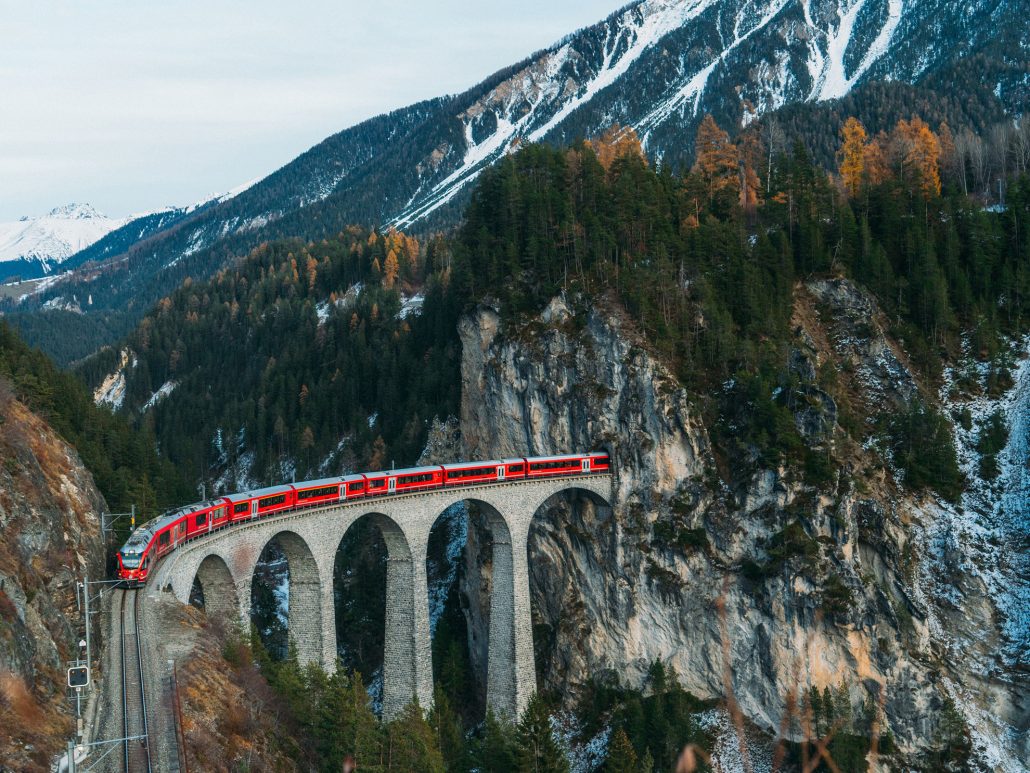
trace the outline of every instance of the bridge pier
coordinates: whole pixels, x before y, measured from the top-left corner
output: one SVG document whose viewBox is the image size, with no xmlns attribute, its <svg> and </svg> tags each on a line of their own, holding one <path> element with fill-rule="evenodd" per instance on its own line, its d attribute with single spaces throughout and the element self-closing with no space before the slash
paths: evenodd
<svg viewBox="0 0 1030 773">
<path fill-rule="evenodd" d="M 536 688 L 535 666 L 533 657 L 532 626 L 529 602 L 529 584 L 527 551 L 528 525 L 512 534 L 509 524 L 520 526 L 518 519 L 505 519 L 496 512 L 488 515 L 489 526 L 493 537 L 493 555 L 487 667 L 487 706 L 496 715 L 516 722 Z"/>
</svg>

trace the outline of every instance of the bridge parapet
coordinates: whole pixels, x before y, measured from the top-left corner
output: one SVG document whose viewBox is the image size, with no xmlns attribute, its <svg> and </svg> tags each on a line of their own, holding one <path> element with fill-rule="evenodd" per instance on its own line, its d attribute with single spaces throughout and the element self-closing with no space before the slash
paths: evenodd
<svg viewBox="0 0 1030 773">
<path fill-rule="evenodd" d="M 564 492 L 581 490 L 605 505 L 610 505 L 613 488 L 610 474 L 596 474 L 565 478 L 517 481 L 397 495 L 300 510 L 232 526 L 183 544 L 156 567 L 147 588 L 151 591 L 170 589 L 182 603 L 188 603 L 195 579 L 203 585 L 206 609 L 224 613 L 233 607 L 245 629 L 249 629 L 251 592 L 254 572 L 262 551 L 274 539 L 286 552 L 290 575 L 288 628 L 302 664 L 319 661 L 330 672 L 337 666 L 333 575 L 336 553 L 347 531 L 361 518 L 371 516 L 383 535 L 388 551 L 383 709 L 384 718 L 393 718 L 415 697 L 423 707 L 431 707 L 433 694 L 426 566 L 426 552 L 430 531 L 442 512 L 461 501 L 482 503 L 493 538 L 493 577 L 488 654 L 487 702 L 497 714 L 518 717 L 536 688 L 530 608 L 527 545 L 532 518 L 549 499 Z M 230 589 L 235 589 L 235 599 L 223 598 Z"/>
</svg>

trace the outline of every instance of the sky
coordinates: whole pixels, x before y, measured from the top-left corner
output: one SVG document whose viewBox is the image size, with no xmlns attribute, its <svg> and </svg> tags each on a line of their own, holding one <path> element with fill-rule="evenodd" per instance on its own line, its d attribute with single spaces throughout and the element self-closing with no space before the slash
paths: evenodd
<svg viewBox="0 0 1030 773">
<path fill-rule="evenodd" d="M 89 203 L 111 218 L 197 202 L 267 175 L 326 137 L 371 116 L 424 99 L 460 91 L 579 28 L 594 23 L 625 4 L 625 0 L 521 0 L 517 3 L 488 0 L 377 0 L 364 2 L 320 0 L 0 0 L 0 222 L 43 213 L 66 203 Z"/>
</svg>

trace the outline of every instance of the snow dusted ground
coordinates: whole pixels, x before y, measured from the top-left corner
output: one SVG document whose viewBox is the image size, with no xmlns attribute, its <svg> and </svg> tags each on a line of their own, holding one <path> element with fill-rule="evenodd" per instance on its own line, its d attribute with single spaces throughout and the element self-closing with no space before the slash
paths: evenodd
<svg viewBox="0 0 1030 773">
<path fill-rule="evenodd" d="M 773 747 L 769 739 L 754 731 L 745 728 L 745 751 L 742 752 L 738 734 L 727 711 L 722 708 L 715 708 L 696 715 L 701 728 L 715 737 L 710 764 L 715 773 L 770 773 L 773 768 Z M 748 758 L 745 765 L 745 752 Z"/>
<path fill-rule="evenodd" d="M 170 394 L 174 390 L 177 385 L 177 382 L 170 380 L 164 383 L 148 400 L 141 409 L 144 412 L 148 410 L 158 403 L 162 399 Z"/>
<path fill-rule="evenodd" d="M 1030 660 L 1030 494 L 1030 335 L 1011 345 L 1013 388 L 995 399 L 983 392 L 963 395 L 957 387 L 971 377 L 983 385 L 991 365 L 977 362 L 960 372 L 948 370 L 941 394 L 943 404 L 956 416 L 967 409 L 972 420 L 968 429 L 955 422 L 956 451 L 969 484 L 959 504 L 936 503 L 928 506 L 924 523 L 918 530 L 925 552 L 917 591 L 927 611 L 930 634 L 950 662 L 963 664 L 966 673 L 980 676 L 995 689 L 1020 691 Z M 999 771 L 1026 771 L 1018 731 L 1005 724 L 992 695 L 945 677 L 948 690 L 970 725 L 974 751 L 986 768 Z M 994 480 L 985 480 L 980 471 L 981 454 L 976 448 L 984 422 L 998 411 L 1008 428 L 1008 441 L 997 456 L 999 473 Z M 994 625 L 982 625 L 972 612 L 989 603 Z"/>
<path fill-rule="evenodd" d="M 431 578 L 428 587 L 430 636 L 435 634 L 438 622 L 444 611 L 446 599 L 456 579 L 461 555 L 467 542 L 469 517 L 466 502 L 462 501 L 454 504 L 442 513 L 434 529 L 445 528 L 448 534 L 443 559 L 442 566 L 430 566 L 427 575 Z M 431 557 L 428 562 L 435 565 L 436 561 Z"/>
<path fill-rule="evenodd" d="M 573 713 L 563 711 L 550 716 L 552 734 L 559 747 L 564 750 L 570 765 L 570 773 L 591 773 L 600 769 L 607 756 L 611 730 L 607 725 L 595 735 L 587 739 L 582 739 L 582 726 Z"/>
</svg>

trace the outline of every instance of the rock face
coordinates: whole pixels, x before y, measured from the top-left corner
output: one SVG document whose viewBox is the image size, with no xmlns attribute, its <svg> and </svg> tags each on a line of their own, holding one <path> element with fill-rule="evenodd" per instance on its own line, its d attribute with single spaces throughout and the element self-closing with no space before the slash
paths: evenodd
<svg viewBox="0 0 1030 773">
<path fill-rule="evenodd" d="M 46 771 L 54 754 L 62 750 L 72 731 L 72 707 L 65 695 L 65 661 L 78 657 L 78 642 L 82 633 L 80 615 L 77 610 L 75 584 L 85 573 L 100 579 L 104 572 L 99 513 L 107 508 L 77 454 L 42 420 L 10 396 L 0 382 L 0 728 L 0 770 Z"/>
<path fill-rule="evenodd" d="M 537 662 L 543 684 L 571 695 L 589 679 L 606 678 L 645 688 L 647 669 L 656 659 L 674 667 L 684 688 L 706 699 L 733 696 L 747 717 L 770 732 L 780 728 L 791 702 L 815 687 L 845 693 L 855 714 L 878 714 L 903 752 L 916 753 L 933 745 L 942 705 L 958 680 L 987 719 L 965 712 L 975 732 L 982 725 L 987 747 L 1026 719 L 1018 710 L 1019 683 L 971 679 L 962 661 L 941 656 L 948 633 L 935 623 L 942 600 L 926 594 L 920 579 L 925 524 L 937 517 L 939 502 L 919 501 L 899 488 L 882 456 L 840 429 L 838 401 L 847 401 L 858 434 L 869 434 L 871 410 L 883 411 L 925 391 L 914 376 L 903 350 L 890 338 L 870 296 L 841 279 L 797 288 L 790 370 L 802 383 L 787 400 L 805 443 L 837 459 L 839 470 L 825 484 L 813 486 L 792 470 L 758 468 L 745 477 L 721 475 L 709 433 L 696 406 L 702 398 L 686 393 L 616 309 L 577 310 L 556 298 L 539 318 L 517 328 L 485 306 L 464 318 L 459 328 L 463 346 L 461 438 L 466 459 L 604 449 L 612 452 L 618 495 L 611 510 L 571 496 L 538 513 L 529 544 Z M 464 589 L 473 662 L 482 670 L 485 659 L 490 577 L 484 531 L 469 529 Z M 995 767 L 1018 770 L 1018 743 L 1000 742 Z M 982 625 L 993 626 L 989 597 L 969 597 Z M 795 738 L 800 731 L 796 717 L 786 725 Z"/>
</svg>

